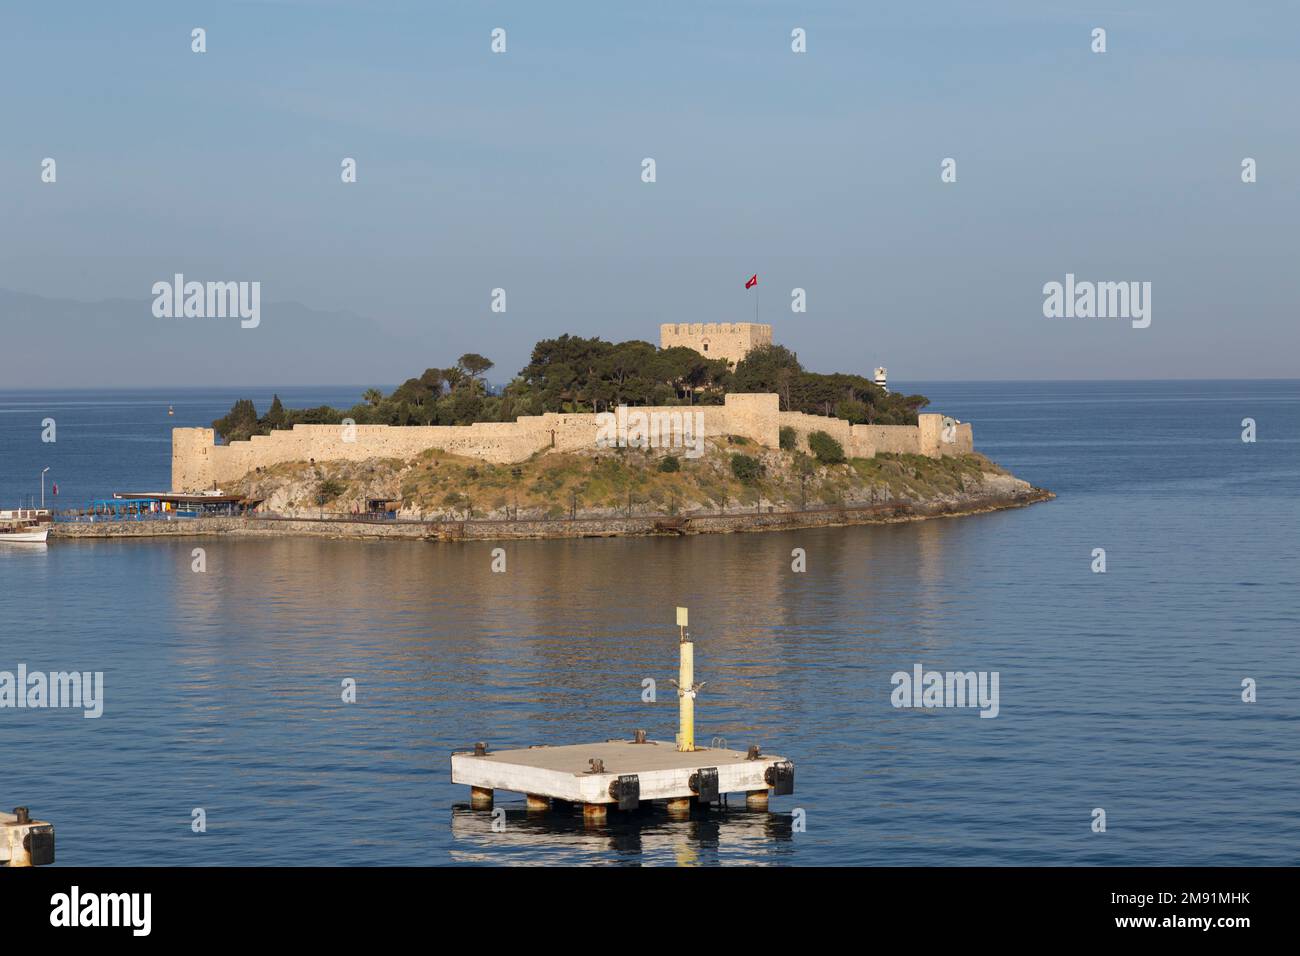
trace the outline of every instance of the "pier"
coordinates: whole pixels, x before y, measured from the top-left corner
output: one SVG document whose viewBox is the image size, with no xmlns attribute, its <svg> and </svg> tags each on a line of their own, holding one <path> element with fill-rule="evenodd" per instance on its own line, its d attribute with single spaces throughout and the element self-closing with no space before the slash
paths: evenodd
<svg viewBox="0 0 1300 956">
<path fill-rule="evenodd" d="M 543 745 L 493 752 L 482 742 L 472 750 L 453 753 L 451 760 L 452 782 L 469 786 L 472 809 L 491 810 L 497 790 L 524 794 L 528 810 L 545 811 L 557 805 L 581 805 L 585 822 L 593 826 L 605 823 L 609 810 L 632 811 L 649 801 L 664 801 L 670 816 L 687 817 L 693 808 L 708 805 L 730 793 L 744 793 L 747 808 L 766 811 L 770 794 L 785 795 L 794 792 L 794 765 L 782 756 L 763 754 L 757 745 L 743 752 L 720 746 L 696 747 L 694 732 L 694 703 L 704 684 L 694 681 L 694 643 L 686 636 L 687 609 L 678 607 L 679 645 L 679 678 L 675 681 L 679 702 L 679 729 L 676 742 L 650 740 L 640 729 L 629 739 L 610 739 L 594 743 L 553 746 Z"/>
</svg>

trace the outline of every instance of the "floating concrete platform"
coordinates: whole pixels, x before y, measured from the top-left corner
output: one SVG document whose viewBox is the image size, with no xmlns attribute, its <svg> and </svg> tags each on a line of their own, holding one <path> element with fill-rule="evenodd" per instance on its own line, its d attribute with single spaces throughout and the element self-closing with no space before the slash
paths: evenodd
<svg viewBox="0 0 1300 956">
<path fill-rule="evenodd" d="M 54 828 L 49 822 L 31 819 L 27 807 L 16 807 L 13 813 L 0 812 L 0 866 L 23 867 L 49 864 L 54 862 Z"/>
<path fill-rule="evenodd" d="M 452 782 L 471 786 L 471 805 L 480 808 L 490 807 L 496 789 L 526 794 L 530 808 L 542 809 L 555 799 L 583 805 L 587 816 L 602 818 L 607 808 L 634 809 L 642 801 L 667 800 L 669 811 L 687 812 L 693 800 L 707 803 L 726 793 L 745 793 L 750 807 L 766 807 L 771 789 L 780 794 L 793 792 L 793 764 L 779 756 L 712 748 L 679 753 L 672 742 L 609 740 L 601 743 L 535 747 L 495 752 L 460 752 L 452 755 Z"/>
</svg>

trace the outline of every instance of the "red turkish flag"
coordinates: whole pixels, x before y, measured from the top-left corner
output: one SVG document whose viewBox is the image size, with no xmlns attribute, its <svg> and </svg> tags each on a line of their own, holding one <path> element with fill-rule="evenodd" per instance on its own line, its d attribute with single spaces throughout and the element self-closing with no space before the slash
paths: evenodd
<svg viewBox="0 0 1300 956">
<path fill-rule="evenodd" d="M 58 495 L 58 487 L 57 483 L 53 483 L 53 495 L 56 496 Z"/>
<path fill-rule="evenodd" d="M 758 282 L 758 278 L 757 274 L 753 274 L 750 278 L 745 284 L 745 288 L 748 289 L 754 287 Z"/>
</svg>

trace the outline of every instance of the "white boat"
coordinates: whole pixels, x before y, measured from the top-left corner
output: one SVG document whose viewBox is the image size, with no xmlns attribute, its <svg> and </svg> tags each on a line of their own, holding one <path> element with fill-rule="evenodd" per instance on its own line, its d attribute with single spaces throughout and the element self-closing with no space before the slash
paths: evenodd
<svg viewBox="0 0 1300 956">
<path fill-rule="evenodd" d="M 45 543 L 49 532 L 50 511 L 43 509 L 0 510 L 0 543 Z"/>
<path fill-rule="evenodd" d="M 49 533 L 49 527 L 31 523 L 7 527 L 0 527 L 0 544 L 9 543 L 45 543 Z"/>
</svg>

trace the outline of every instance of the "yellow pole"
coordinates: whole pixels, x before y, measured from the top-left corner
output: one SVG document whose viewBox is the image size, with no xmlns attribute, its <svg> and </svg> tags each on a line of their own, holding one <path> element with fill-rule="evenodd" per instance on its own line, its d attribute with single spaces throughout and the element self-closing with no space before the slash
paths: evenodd
<svg viewBox="0 0 1300 956">
<path fill-rule="evenodd" d="M 682 752 L 691 752 L 695 751 L 694 740 L 694 711 L 693 642 L 689 641 L 685 630 L 688 624 L 688 608 L 677 607 L 677 623 L 680 629 L 678 694 L 679 698 L 679 731 L 677 739 L 677 751 Z"/>
<path fill-rule="evenodd" d="M 679 721 L 678 752 L 691 752 L 695 750 L 694 737 L 693 642 L 684 641 L 679 644 L 680 652 L 679 683 Z"/>
</svg>

